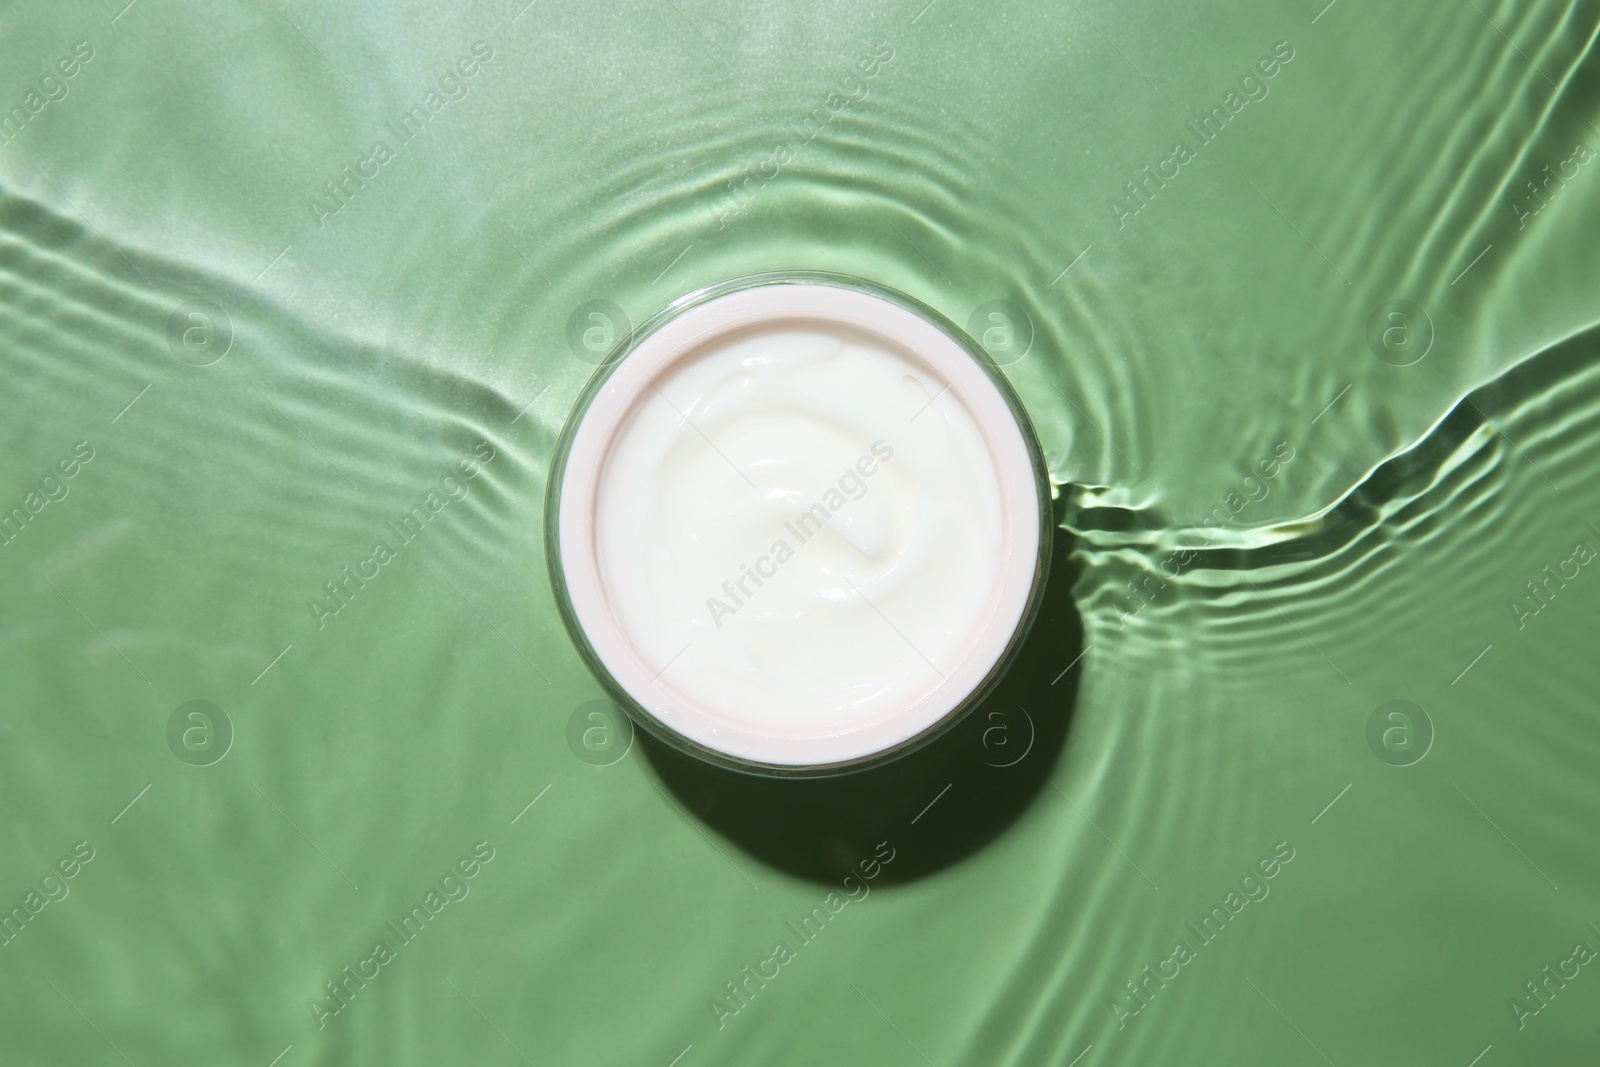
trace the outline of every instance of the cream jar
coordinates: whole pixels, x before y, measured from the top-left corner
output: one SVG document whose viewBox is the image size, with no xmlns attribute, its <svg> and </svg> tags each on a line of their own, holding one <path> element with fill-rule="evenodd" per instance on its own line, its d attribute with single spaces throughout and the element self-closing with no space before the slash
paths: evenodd
<svg viewBox="0 0 1600 1067">
<path fill-rule="evenodd" d="M 998 679 L 1031 623 L 1045 581 L 1051 531 L 1049 486 L 1039 448 L 1019 401 L 989 357 L 955 325 L 907 296 L 856 279 L 813 272 L 741 278 L 683 297 L 622 341 L 582 393 L 558 444 L 547 501 L 546 542 L 551 577 L 569 633 L 598 680 L 641 726 L 675 747 L 729 768 L 770 775 L 824 775 L 872 766 L 924 743 L 959 720 Z"/>
</svg>

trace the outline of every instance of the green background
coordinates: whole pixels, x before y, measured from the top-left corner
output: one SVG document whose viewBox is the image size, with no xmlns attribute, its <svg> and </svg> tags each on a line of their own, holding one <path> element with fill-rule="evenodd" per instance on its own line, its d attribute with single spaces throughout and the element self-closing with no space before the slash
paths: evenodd
<svg viewBox="0 0 1600 1067">
<path fill-rule="evenodd" d="M 1582 1064 L 1600 1057 L 1600 970 L 1591 964 L 1538 1001 L 1524 987 L 1600 943 L 1597 668 L 1600 400 L 1595 282 L 1600 172 L 1594 4 L 1308 2 L 720 5 L 703 2 L 375 4 L 112 2 L 0 5 L 0 482 L 0 518 L 23 508 L 0 552 L 0 915 L 26 914 L 0 948 L 0 1060 L 9 1063 L 484 1064 Z M 1048 454 L 1063 531 L 1045 614 L 1006 688 L 936 748 L 863 780 L 776 785 L 688 765 L 609 720 L 555 613 L 541 545 L 544 478 L 555 438 L 596 357 L 567 339 L 574 312 L 606 300 L 635 323 L 700 285 L 778 268 L 850 272 L 905 291 L 991 338 Z M 481 841 L 494 858 L 334 1016 L 310 1006 Z M 494 457 L 333 616 L 308 606 L 473 455 Z M 1294 854 L 1210 944 L 1188 931 L 1276 848 Z M 785 926 L 827 902 L 883 841 L 894 858 L 809 943 Z M 724 987 L 784 940 L 794 956 L 739 1006 Z M 1184 940 L 1195 957 L 1138 1001 L 1127 989 Z M 481 41 L 489 59 L 434 103 L 427 95 Z M 40 881 L 82 841 L 94 854 L 65 881 Z M 1216 105 L 1231 119 L 1208 143 L 1187 126 Z M 1276 46 L 1292 57 L 1263 82 L 1239 83 Z M 420 105 L 422 134 L 403 142 L 388 125 Z M 1184 141 L 1194 157 L 1130 195 Z M 81 441 L 94 458 L 46 481 Z M 81 41 L 93 57 L 45 84 Z"/>
</svg>

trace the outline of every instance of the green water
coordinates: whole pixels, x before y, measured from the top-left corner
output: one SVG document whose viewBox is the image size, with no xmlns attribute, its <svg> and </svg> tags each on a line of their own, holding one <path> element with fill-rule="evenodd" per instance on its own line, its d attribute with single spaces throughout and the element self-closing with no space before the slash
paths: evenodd
<svg viewBox="0 0 1600 1067">
<path fill-rule="evenodd" d="M 0 589 L 0 909 L 22 908 L 0 945 L 0 1062 L 23 1064 L 822 1064 L 1584 1064 L 1600 1056 L 1597 668 L 1600 400 L 1594 236 L 1600 217 L 1595 4 L 1161 3 L 790 5 L 479 3 L 404 6 L 100 1 L 0 7 L 0 431 Z M 1062 537 L 1042 622 L 995 700 L 939 744 L 871 777 L 802 784 L 737 779 L 690 764 L 611 724 L 554 611 L 539 534 L 549 452 L 595 357 L 581 344 L 707 283 L 776 268 L 850 272 L 901 289 L 987 336 L 1033 418 L 1057 483 Z"/>
</svg>

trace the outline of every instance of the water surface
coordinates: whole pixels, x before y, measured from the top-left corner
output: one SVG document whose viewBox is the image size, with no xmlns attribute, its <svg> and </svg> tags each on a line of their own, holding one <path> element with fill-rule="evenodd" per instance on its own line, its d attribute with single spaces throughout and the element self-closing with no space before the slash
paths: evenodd
<svg viewBox="0 0 1600 1067">
<path fill-rule="evenodd" d="M 1600 207 L 1593 5 L 1482 3 L 1401 11 L 1364 0 L 1128 10 L 1109 4 L 757 6 L 470 3 L 397 9 L 113 0 L 77 8 L 0 7 L 0 108 L 22 107 L 0 146 L 0 509 L 16 518 L 0 551 L 0 905 L 29 915 L 0 949 L 0 1027 L 15 1062 L 428 1063 L 974 1063 L 1579 1064 L 1600 1053 L 1600 984 L 1574 946 L 1600 946 L 1595 638 L 1600 501 L 1594 234 Z M 544 480 L 555 437 L 596 356 L 569 343 L 574 315 L 603 306 L 621 332 L 696 287 L 769 268 L 839 270 L 902 289 L 992 339 L 1047 451 L 1066 546 L 1025 678 L 928 761 L 837 805 L 708 783 L 586 718 L 600 694 L 560 629 L 540 547 Z"/>
</svg>

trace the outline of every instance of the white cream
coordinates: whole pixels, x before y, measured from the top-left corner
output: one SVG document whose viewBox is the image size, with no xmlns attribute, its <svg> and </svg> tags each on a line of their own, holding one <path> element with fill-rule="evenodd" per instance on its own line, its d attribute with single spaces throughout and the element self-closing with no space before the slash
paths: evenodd
<svg viewBox="0 0 1600 1067">
<path fill-rule="evenodd" d="M 686 313 L 700 326 L 674 319 L 627 357 L 583 416 L 562 484 L 562 562 L 575 612 L 605 667 L 646 710 L 679 734 L 742 760 L 792 767 L 850 762 L 890 748 L 934 726 L 983 681 L 1014 635 L 1031 595 L 1039 545 L 1038 497 L 1030 457 L 1018 426 L 995 386 L 954 342 L 917 315 L 869 294 L 815 285 L 786 285 L 732 293 Z"/>
</svg>

